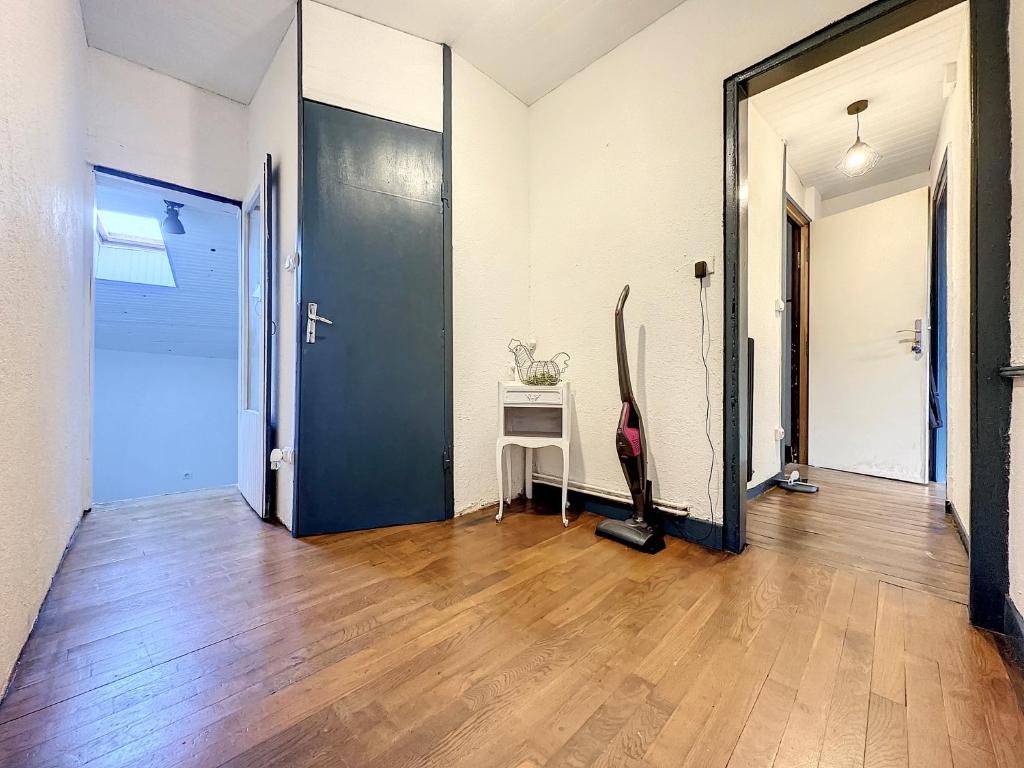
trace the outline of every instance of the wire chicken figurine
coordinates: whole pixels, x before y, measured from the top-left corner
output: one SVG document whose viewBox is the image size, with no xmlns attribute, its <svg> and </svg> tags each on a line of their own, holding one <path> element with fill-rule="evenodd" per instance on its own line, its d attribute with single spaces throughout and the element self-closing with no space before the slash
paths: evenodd
<svg viewBox="0 0 1024 768">
<path fill-rule="evenodd" d="M 521 382 L 528 385 L 544 385 L 551 386 L 559 383 L 564 372 L 568 366 L 570 356 L 562 351 L 549 360 L 536 361 L 530 349 L 519 340 L 514 338 L 509 343 L 508 348 L 514 355 L 519 377 Z"/>
</svg>

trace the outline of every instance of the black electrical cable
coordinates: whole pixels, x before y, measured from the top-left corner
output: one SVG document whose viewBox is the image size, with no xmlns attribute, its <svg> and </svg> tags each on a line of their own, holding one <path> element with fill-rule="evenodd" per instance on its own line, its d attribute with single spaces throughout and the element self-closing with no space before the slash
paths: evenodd
<svg viewBox="0 0 1024 768">
<path fill-rule="evenodd" d="M 715 447 L 710 432 L 710 413 L 711 409 L 710 392 L 710 375 L 707 359 L 706 336 L 708 346 L 710 346 L 710 330 L 707 326 L 705 298 L 705 278 L 699 278 L 699 298 L 701 310 L 701 325 L 700 344 L 701 358 L 705 372 L 705 397 L 706 401 L 705 422 L 705 433 L 711 452 L 711 461 L 707 483 L 707 493 L 709 504 L 711 526 L 701 538 L 692 540 L 696 543 L 701 543 L 707 540 L 715 529 L 715 504 L 712 497 L 712 486 L 716 461 Z"/>
</svg>

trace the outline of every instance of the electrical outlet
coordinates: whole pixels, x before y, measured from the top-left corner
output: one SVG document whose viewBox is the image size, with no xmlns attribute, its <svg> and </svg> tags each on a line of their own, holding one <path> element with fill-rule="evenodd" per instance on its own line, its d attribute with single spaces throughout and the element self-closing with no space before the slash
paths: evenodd
<svg viewBox="0 0 1024 768">
<path fill-rule="evenodd" d="M 781 427 L 775 427 L 774 433 L 776 441 L 780 441 L 784 439 L 786 435 L 785 429 Z"/>
</svg>

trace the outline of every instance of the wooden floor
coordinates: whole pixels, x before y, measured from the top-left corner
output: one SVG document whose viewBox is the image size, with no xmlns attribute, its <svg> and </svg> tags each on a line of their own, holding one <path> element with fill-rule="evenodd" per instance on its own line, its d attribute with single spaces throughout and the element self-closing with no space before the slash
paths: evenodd
<svg viewBox="0 0 1024 768">
<path fill-rule="evenodd" d="M 0 766 L 172 767 L 176 766 L 394 768 L 421 766 L 482 768 L 712 766 L 898 766 L 967 768 L 1024 765 L 1024 722 L 993 640 L 967 625 L 964 606 L 861 568 L 836 568 L 799 552 L 754 546 L 735 558 L 675 540 L 657 557 L 640 554 L 594 536 L 595 518 L 584 514 L 564 530 L 556 516 L 515 506 L 500 526 L 483 513 L 444 523 L 294 541 L 283 529 L 261 523 L 233 494 L 210 492 L 97 508 L 84 521 L 43 609 L 0 713 Z"/>
<path fill-rule="evenodd" d="M 847 568 L 877 574 L 892 584 L 922 590 L 966 604 L 968 589 L 968 560 L 966 551 L 945 508 L 943 486 L 924 486 L 843 472 L 800 466 L 801 477 L 820 486 L 818 494 L 799 494 L 775 488 L 748 504 L 747 541 L 764 547 Z"/>
</svg>

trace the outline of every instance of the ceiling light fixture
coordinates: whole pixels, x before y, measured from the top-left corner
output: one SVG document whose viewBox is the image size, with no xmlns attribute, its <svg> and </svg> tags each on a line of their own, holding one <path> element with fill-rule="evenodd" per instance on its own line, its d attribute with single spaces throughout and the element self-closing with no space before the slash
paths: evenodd
<svg viewBox="0 0 1024 768">
<path fill-rule="evenodd" d="M 868 107 L 868 100 L 860 100 L 850 104 L 847 108 L 848 115 L 856 117 L 857 125 L 855 141 L 845 152 L 836 167 L 845 175 L 852 178 L 864 175 L 876 166 L 881 157 L 878 152 L 860 138 L 860 116 Z"/>
<path fill-rule="evenodd" d="M 162 229 L 164 233 L 179 235 L 185 234 L 185 229 L 180 219 L 179 214 L 180 209 L 184 207 L 184 204 L 174 202 L 165 200 L 166 208 L 166 216 L 162 224 Z"/>
</svg>

